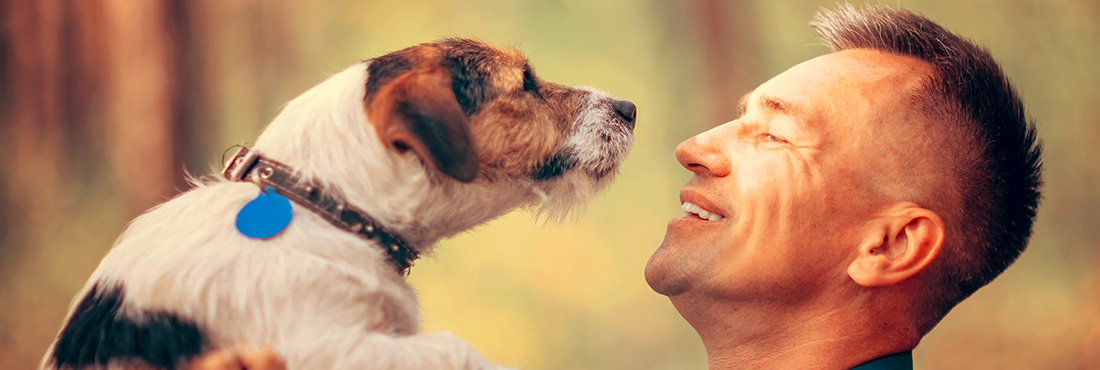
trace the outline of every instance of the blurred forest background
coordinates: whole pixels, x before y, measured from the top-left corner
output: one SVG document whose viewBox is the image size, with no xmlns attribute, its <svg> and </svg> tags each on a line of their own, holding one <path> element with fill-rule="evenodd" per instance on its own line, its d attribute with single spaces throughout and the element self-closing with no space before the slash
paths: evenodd
<svg viewBox="0 0 1100 370">
<path fill-rule="evenodd" d="M 821 7 L 835 7 L 835 0 L 701 0 L 519 0 L 287 1 L 212 0 L 128 1 L 1 0 L 0 15 L 0 369 L 32 369 L 56 333 L 72 297 L 131 218 L 187 188 L 183 173 L 208 174 L 228 146 L 251 141 L 287 100 L 352 63 L 444 36 L 466 36 L 523 48 L 542 77 L 555 82 L 596 86 L 638 104 L 637 144 L 616 183 L 575 221 L 546 225 L 521 211 L 443 243 L 437 254 L 419 263 L 410 276 L 422 299 L 426 331 L 452 330 L 496 362 L 531 369 L 702 369 L 707 366 L 700 341 L 665 298 L 651 292 L 641 276 L 646 259 L 661 241 L 667 220 L 679 213 L 677 190 L 690 176 L 672 157 L 676 144 L 700 131 L 735 118 L 737 97 L 796 63 L 827 52 L 807 24 Z M 1003 276 L 955 309 L 915 350 L 918 369 L 1100 369 L 1100 108 L 1100 0 L 902 0 L 897 2 L 987 46 L 1017 84 L 1046 144 L 1045 198 L 1030 249 Z"/>
</svg>

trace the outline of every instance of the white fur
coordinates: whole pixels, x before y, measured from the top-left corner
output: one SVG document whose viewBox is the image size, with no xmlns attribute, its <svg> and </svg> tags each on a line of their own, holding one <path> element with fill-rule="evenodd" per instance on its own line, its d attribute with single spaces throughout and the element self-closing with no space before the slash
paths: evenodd
<svg viewBox="0 0 1100 370">
<path fill-rule="evenodd" d="M 580 86 L 579 89 L 585 92 L 586 98 L 578 109 L 581 113 L 574 123 L 573 127 L 562 146 L 562 150 L 574 153 L 578 160 L 579 171 L 573 171 L 564 175 L 564 180 L 540 183 L 535 191 L 542 199 L 540 212 L 546 212 L 552 219 L 559 220 L 567 216 L 569 212 L 579 206 L 583 207 L 591 197 L 609 183 L 614 176 L 618 166 L 632 147 L 634 140 L 633 132 L 619 123 L 612 105 L 614 101 L 606 92 L 587 86 Z M 604 174 L 599 178 L 592 178 L 597 173 Z M 601 135 L 608 137 L 606 142 Z"/>
<path fill-rule="evenodd" d="M 372 242 L 343 231 L 294 203 L 294 219 L 284 232 L 266 241 L 243 238 L 234 228 L 235 214 L 259 192 L 254 183 L 210 181 L 182 194 L 134 220 L 96 270 L 78 300 L 95 284 L 124 283 L 126 314 L 140 317 L 143 310 L 163 309 L 194 320 L 208 332 L 215 346 L 228 347 L 243 341 L 273 347 L 287 362 L 289 369 L 473 369 L 494 368 L 473 349 L 448 333 L 418 334 L 418 308 L 414 292 L 387 261 L 387 256 Z M 291 101 L 260 136 L 253 150 L 298 170 L 302 178 L 323 180 L 333 193 L 367 212 L 423 253 L 441 239 L 455 235 L 522 205 L 539 205 L 550 214 L 560 214 L 588 199 L 613 176 L 593 181 L 584 172 L 613 171 L 634 140 L 628 131 L 618 130 L 613 143 L 598 144 L 590 136 L 612 124 L 611 97 L 592 89 L 585 110 L 565 144 L 578 153 L 582 167 L 550 182 L 515 179 L 489 184 L 480 182 L 434 181 L 422 162 L 410 152 L 401 154 L 385 149 L 364 113 L 363 102 L 367 63 L 359 63 L 335 75 Z"/>
</svg>

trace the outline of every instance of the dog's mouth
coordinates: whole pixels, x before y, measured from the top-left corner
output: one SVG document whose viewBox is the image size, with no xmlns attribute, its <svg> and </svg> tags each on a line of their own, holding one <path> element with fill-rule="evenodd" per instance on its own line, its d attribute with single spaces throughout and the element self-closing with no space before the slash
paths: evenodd
<svg viewBox="0 0 1100 370">
<path fill-rule="evenodd" d="M 567 171 L 577 166 L 578 162 L 575 154 L 568 150 L 565 150 L 553 155 L 543 162 L 543 164 L 535 168 L 532 172 L 533 179 L 537 181 L 542 181 L 551 179 L 562 176 Z"/>
<path fill-rule="evenodd" d="M 551 156 L 540 165 L 532 170 L 532 178 L 537 181 L 544 181 L 560 177 L 569 171 L 579 167 L 593 180 L 598 181 L 616 173 L 620 159 L 624 153 L 617 153 L 609 147 L 604 155 L 592 159 L 584 160 L 572 149 L 565 149 Z"/>
<path fill-rule="evenodd" d="M 539 165 L 532 169 L 531 176 L 535 181 L 544 181 L 559 178 L 571 171 L 580 171 L 588 181 L 604 183 L 616 173 L 621 163 L 633 145 L 634 139 L 633 131 L 637 114 L 635 105 L 631 102 L 614 98 L 599 90 L 589 87 L 580 86 L 578 107 L 571 119 L 573 125 L 556 151 Z"/>
</svg>

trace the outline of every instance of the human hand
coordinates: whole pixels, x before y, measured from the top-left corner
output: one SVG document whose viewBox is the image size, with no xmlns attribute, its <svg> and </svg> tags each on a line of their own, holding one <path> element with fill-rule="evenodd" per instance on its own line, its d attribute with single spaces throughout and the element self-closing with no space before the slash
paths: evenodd
<svg viewBox="0 0 1100 370">
<path fill-rule="evenodd" d="M 271 347 L 259 349 L 247 345 L 243 345 L 234 348 L 211 351 L 190 362 L 186 368 L 188 370 L 286 370 L 286 364 Z"/>
</svg>

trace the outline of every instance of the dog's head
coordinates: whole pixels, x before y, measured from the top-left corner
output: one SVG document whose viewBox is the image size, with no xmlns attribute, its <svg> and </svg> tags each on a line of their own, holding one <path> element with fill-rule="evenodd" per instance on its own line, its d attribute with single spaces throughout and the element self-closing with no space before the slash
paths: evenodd
<svg viewBox="0 0 1100 370">
<path fill-rule="evenodd" d="M 291 101 L 259 138 L 255 149 L 295 168 L 305 178 L 331 185 L 330 189 L 393 228 L 404 229 L 409 238 L 428 241 L 458 233 L 518 206 L 540 205 L 539 210 L 560 217 L 587 200 L 610 181 L 632 145 L 636 106 L 592 88 L 567 86 L 542 80 L 519 50 L 497 48 L 476 40 L 446 39 L 418 45 L 355 64 Z"/>
<path fill-rule="evenodd" d="M 499 49 L 482 42 L 468 39 L 447 39 L 418 45 L 370 60 L 365 96 L 367 114 L 382 141 L 392 150 L 399 152 L 411 151 L 436 170 L 460 182 L 487 181 L 524 178 L 533 181 L 552 181 L 574 171 L 583 172 L 591 181 L 600 181 L 611 175 L 632 144 L 635 110 L 633 103 L 615 99 L 594 89 L 564 86 L 540 79 L 522 53 L 514 49 Z"/>
</svg>

